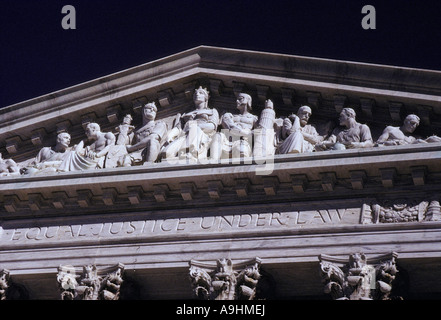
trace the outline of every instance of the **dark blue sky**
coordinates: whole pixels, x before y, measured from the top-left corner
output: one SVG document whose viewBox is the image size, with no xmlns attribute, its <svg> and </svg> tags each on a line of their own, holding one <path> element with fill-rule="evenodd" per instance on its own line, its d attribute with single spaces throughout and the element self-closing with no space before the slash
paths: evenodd
<svg viewBox="0 0 441 320">
<path fill-rule="evenodd" d="M 441 1 L 367 1 L 349 0 L 343 1 L 221 0 L 154 0 L 123 0 L 0 0 L 0 108 L 9 105 L 147 62 L 203 44 L 208 45 L 365 62 L 441 70 Z M 364 30 L 361 26 L 362 15 L 361 8 L 367 4 L 373 5 L 376 10 L 376 30 Z M 76 10 L 76 30 L 65 30 L 60 26 L 63 15 L 60 11 L 64 5 L 73 5 Z"/>
</svg>

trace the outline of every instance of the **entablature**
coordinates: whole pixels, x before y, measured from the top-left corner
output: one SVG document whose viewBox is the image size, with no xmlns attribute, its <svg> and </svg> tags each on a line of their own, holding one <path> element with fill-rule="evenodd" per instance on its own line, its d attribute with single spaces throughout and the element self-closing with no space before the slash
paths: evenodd
<svg viewBox="0 0 441 320">
<path fill-rule="evenodd" d="M 292 202 L 319 199 L 340 199 L 372 197 L 389 198 L 421 194 L 435 195 L 439 193 L 439 184 L 441 180 L 441 143 L 431 143 L 418 145 L 331 151 L 288 155 L 276 155 L 263 161 L 256 159 L 231 159 L 226 163 L 209 164 L 173 163 L 155 163 L 150 166 L 142 166 L 59 173 L 43 176 L 19 176 L 3 177 L 0 181 L 0 190 L 2 205 L 0 212 L 2 219 L 14 219 L 22 217 L 73 215 L 80 213 L 90 213 L 150 210 L 164 210 L 169 208 L 220 207 L 233 204 L 273 203 Z"/>
</svg>

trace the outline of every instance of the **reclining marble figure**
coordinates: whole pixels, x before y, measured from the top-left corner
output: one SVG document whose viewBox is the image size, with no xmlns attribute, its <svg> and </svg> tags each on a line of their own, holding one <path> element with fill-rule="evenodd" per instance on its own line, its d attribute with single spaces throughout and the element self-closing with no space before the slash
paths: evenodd
<svg viewBox="0 0 441 320">
<path fill-rule="evenodd" d="M 2 155 L 0 152 L 0 175 L 1 177 L 5 176 L 16 175 L 20 175 L 20 169 L 16 162 L 12 159 L 4 159 L 3 160 Z"/>
<path fill-rule="evenodd" d="M 356 114 L 352 108 L 343 108 L 339 117 L 339 124 L 344 128 L 338 127 L 332 131 L 332 135 L 322 142 L 316 144 L 315 148 L 317 151 L 334 150 L 340 150 L 356 148 L 368 148 L 374 146 L 370 129 L 367 125 L 359 123 L 355 120 Z"/>
<path fill-rule="evenodd" d="M 411 135 L 416 129 L 420 123 L 420 118 L 414 114 L 410 114 L 403 120 L 403 125 L 399 127 L 391 126 L 387 126 L 383 131 L 377 141 L 378 146 L 385 145 L 383 146 L 401 145 L 422 143 L 435 142 L 440 142 L 441 138 L 436 136 L 432 136 L 424 139 L 417 138 Z"/>
</svg>

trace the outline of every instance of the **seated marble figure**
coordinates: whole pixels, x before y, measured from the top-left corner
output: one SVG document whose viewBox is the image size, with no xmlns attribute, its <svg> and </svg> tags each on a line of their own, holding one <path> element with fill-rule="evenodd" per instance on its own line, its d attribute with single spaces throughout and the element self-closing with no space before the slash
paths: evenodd
<svg viewBox="0 0 441 320">
<path fill-rule="evenodd" d="M 409 114 L 404 120 L 402 126 L 398 127 L 392 126 L 387 126 L 383 131 L 377 141 L 377 146 L 387 146 L 400 145 L 413 144 L 435 142 L 441 142 L 441 138 L 436 136 L 432 136 L 425 139 L 418 138 L 411 135 L 416 129 L 420 123 L 420 118 L 413 114 Z"/>
<path fill-rule="evenodd" d="M 89 123 L 86 127 L 85 134 L 86 132 L 87 139 L 83 140 L 77 145 L 64 157 L 62 162 L 58 168 L 58 171 L 75 171 L 93 169 L 104 168 L 106 156 L 111 146 L 115 144 L 115 135 L 110 132 L 101 132 L 100 126 L 96 123 Z"/>
<path fill-rule="evenodd" d="M 313 152 L 316 144 L 322 141 L 324 139 L 318 133 L 314 125 L 308 124 L 309 119 L 312 113 L 310 106 L 301 106 L 298 110 L 297 114 L 293 114 L 283 120 L 283 124 L 279 134 L 282 142 L 278 145 L 277 153 L 282 154 L 296 153 Z"/>
<path fill-rule="evenodd" d="M 250 95 L 241 92 L 237 97 L 236 104 L 239 114 L 226 113 L 223 115 L 221 121 L 222 131 L 217 133 L 213 139 L 213 143 L 210 150 L 212 159 L 217 160 L 223 158 L 227 158 L 231 155 L 234 157 L 248 157 L 252 155 L 252 148 L 249 141 L 252 139 L 252 132 L 256 127 L 258 121 L 258 117 L 250 113 L 252 109 L 252 99 Z M 228 132 L 228 136 L 224 133 Z M 230 142 L 230 137 L 232 138 Z"/>
<path fill-rule="evenodd" d="M 39 152 L 35 158 L 28 164 L 24 166 L 21 170 L 23 174 L 38 174 L 52 172 L 56 172 L 63 161 L 69 154 L 72 149 L 70 146 L 71 138 L 70 134 L 66 132 L 62 132 L 57 135 L 56 143 L 55 146 L 49 147 L 43 147 Z"/>
<path fill-rule="evenodd" d="M 163 139 L 166 135 L 167 131 L 167 126 L 162 120 L 156 120 L 157 108 L 155 103 L 152 102 L 145 105 L 142 109 L 142 125 L 129 134 L 128 138 L 124 138 L 124 142 L 126 154 L 120 160 L 120 166 L 127 166 L 143 164 L 147 165 L 152 163 L 157 160 L 159 154 L 161 149 Z M 120 131 L 119 138 L 121 133 Z"/>
<path fill-rule="evenodd" d="M 315 145 L 315 151 L 336 150 L 340 150 L 356 148 L 368 148 L 374 146 L 370 129 L 367 125 L 356 122 L 356 112 L 351 108 L 343 108 L 339 117 L 339 123 L 341 127 L 337 127 L 326 140 Z"/>
<path fill-rule="evenodd" d="M 195 110 L 182 114 L 180 119 L 183 123 L 183 128 L 175 135 L 175 139 L 162 148 L 160 157 L 163 159 L 172 159 L 176 158 L 183 159 L 187 159 L 191 161 L 196 161 L 199 159 L 207 159 L 208 152 L 219 123 L 219 115 L 217 109 L 208 107 L 209 93 L 205 88 L 200 87 L 194 91 L 193 100 L 195 106 Z"/>
</svg>

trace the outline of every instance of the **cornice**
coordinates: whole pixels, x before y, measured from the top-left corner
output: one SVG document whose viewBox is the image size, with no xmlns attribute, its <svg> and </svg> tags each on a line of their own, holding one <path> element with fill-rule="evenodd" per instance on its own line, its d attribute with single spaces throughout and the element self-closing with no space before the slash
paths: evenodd
<svg viewBox="0 0 441 320">
<path fill-rule="evenodd" d="M 257 159 L 243 159 L 242 163 L 200 164 L 179 164 L 159 163 L 148 166 L 93 170 L 30 176 L 3 177 L 0 181 L 0 192 L 3 205 L 0 209 L 0 215 L 5 219 L 9 219 L 63 215 L 76 215 L 79 210 L 83 213 L 97 214 L 105 210 L 106 212 L 167 210 L 173 208 L 216 207 L 235 204 L 247 204 L 297 202 L 317 200 L 379 197 L 407 197 L 410 191 L 414 196 L 427 194 L 432 196 L 439 193 L 441 146 L 440 142 L 431 144 L 337 151 L 292 155 L 278 155 L 264 162 Z"/>
</svg>

